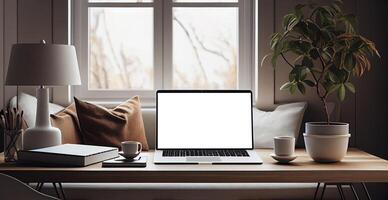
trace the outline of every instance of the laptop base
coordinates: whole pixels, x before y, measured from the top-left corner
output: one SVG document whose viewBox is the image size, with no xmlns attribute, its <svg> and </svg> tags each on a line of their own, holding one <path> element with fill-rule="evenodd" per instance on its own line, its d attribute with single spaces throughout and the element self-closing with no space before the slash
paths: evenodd
<svg viewBox="0 0 388 200">
<path fill-rule="evenodd" d="M 261 158 L 257 154 L 254 150 L 247 150 L 249 157 L 232 157 L 210 156 L 197 156 L 175 157 L 169 157 L 163 156 L 163 150 L 156 150 L 154 156 L 154 163 L 157 164 L 262 164 L 263 162 Z"/>
</svg>

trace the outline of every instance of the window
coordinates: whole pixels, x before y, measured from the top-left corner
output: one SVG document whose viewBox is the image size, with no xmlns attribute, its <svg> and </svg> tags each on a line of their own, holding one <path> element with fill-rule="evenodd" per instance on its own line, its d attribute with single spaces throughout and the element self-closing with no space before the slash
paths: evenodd
<svg viewBox="0 0 388 200">
<path fill-rule="evenodd" d="M 83 84 L 74 88 L 75 95 L 86 99 L 100 101 L 111 101 L 125 99 L 132 95 L 140 95 L 144 101 L 152 103 L 156 89 L 253 89 L 254 81 L 255 45 L 254 7 L 254 0 L 154 0 L 84 0 L 74 1 L 73 40 L 78 52 L 82 80 Z"/>
</svg>

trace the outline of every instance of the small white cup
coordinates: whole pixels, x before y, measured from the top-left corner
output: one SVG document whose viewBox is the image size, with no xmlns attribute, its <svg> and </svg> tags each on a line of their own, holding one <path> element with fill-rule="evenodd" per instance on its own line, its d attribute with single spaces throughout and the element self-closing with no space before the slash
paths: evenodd
<svg viewBox="0 0 388 200">
<path fill-rule="evenodd" d="M 124 155 L 139 155 L 142 150 L 142 144 L 140 142 L 134 141 L 123 141 L 125 142 L 121 142 L 122 150 Z"/>
<path fill-rule="evenodd" d="M 274 151 L 275 155 L 280 156 L 289 156 L 294 155 L 295 147 L 295 138 L 290 136 L 281 136 L 277 137 L 274 137 Z"/>
</svg>

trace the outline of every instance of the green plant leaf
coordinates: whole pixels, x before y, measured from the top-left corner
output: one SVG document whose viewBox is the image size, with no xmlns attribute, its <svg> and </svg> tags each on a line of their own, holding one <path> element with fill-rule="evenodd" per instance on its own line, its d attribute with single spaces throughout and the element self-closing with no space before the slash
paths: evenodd
<svg viewBox="0 0 388 200">
<path fill-rule="evenodd" d="M 314 59 L 315 60 L 319 58 L 319 53 L 317 49 L 316 48 L 312 48 L 309 53 L 310 57 Z"/>
<path fill-rule="evenodd" d="M 308 68 L 312 68 L 313 67 L 313 63 L 311 59 L 307 56 L 304 56 L 302 61 L 302 65 Z"/>
<path fill-rule="evenodd" d="M 306 68 L 302 68 L 300 71 L 300 76 L 299 80 L 302 81 L 306 79 L 307 78 L 307 74 L 308 70 Z"/>
<path fill-rule="evenodd" d="M 332 56 L 334 53 L 334 51 L 332 47 L 327 47 L 325 48 L 324 48 L 321 55 L 323 59 L 326 63 L 328 63 L 332 61 Z"/>
<path fill-rule="evenodd" d="M 333 84 L 329 86 L 327 92 L 328 90 L 328 94 L 330 94 L 334 92 L 340 88 L 341 84 Z"/>
<path fill-rule="evenodd" d="M 339 101 L 343 101 L 345 98 L 346 93 L 345 86 L 344 84 L 340 84 L 340 86 L 338 90 L 338 98 L 341 100 Z"/>
<path fill-rule="evenodd" d="M 272 50 L 274 50 L 279 41 L 282 36 L 280 33 L 275 33 L 273 34 L 272 35 L 270 41 L 270 46 Z"/>
<path fill-rule="evenodd" d="M 335 1 L 330 5 L 332 8 L 336 13 L 340 13 L 342 12 L 343 2 L 338 0 Z"/>
<path fill-rule="evenodd" d="M 294 81 L 298 81 L 297 82 L 305 80 L 307 76 L 307 72 L 308 72 L 304 66 L 300 65 L 295 65 L 295 66 L 291 71 L 289 74 L 289 80 L 290 82 Z"/>
<path fill-rule="evenodd" d="M 296 74 L 291 72 L 289 74 L 289 81 L 291 82 L 296 80 Z"/>
<path fill-rule="evenodd" d="M 295 94 L 295 92 L 297 88 L 296 84 L 292 84 L 289 89 L 289 90 L 291 94 Z"/>
<path fill-rule="evenodd" d="M 325 29 L 321 29 L 321 32 L 322 40 L 326 42 L 327 44 L 327 41 L 331 41 L 334 37 L 334 36 L 328 29 L 324 28 Z"/>
<path fill-rule="evenodd" d="M 337 0 L 333 1 L 332 5 L 336 5 L 339 9 L 340 10 L 342 10 L 343 6 L 344 5 L 342 0 Z"/>
<path fill-rule="evenodd" d="M 293 30 L 295 32 L 301 35 L 305 36 L 309 38 L 309 29 L 308 31 L 307 23 L 306 22 L 301 20 L 302 21 L 298 21 L 300 22 L 296 25 L 295 26 Z"/>
<path fill-rule="evenodd" d="M 261 63 L 261 65 L 259 66 L 263 67 L 265 60 L 270 56 L 274 54 L 270 53 L 266 55 L 262 58 Z"/>
<path fill-rule="evenodd" d="M 355 86 L 350 82 L 346 82 L 348 83 L 345 83 L 346 88 L 351 92 L 354 93 L 356 92 Z"/>
<path fill-rule="evenodd" d="M 303 94 L 305 94 L 306 90 L 304 84 L 302 82 L 298 82 L 297 85 L 298 90 Z"/>
<path fill-rule="evenodd" d="M 337 51 L 334 55 L 333 60 L 333 64 L 336 66 L 340 66 L 342 64 L 341 61 L 342 55 L 342 51 Z"/>
<path fill-rule="evenodd" d="M 295 68 L 293 68 L 289 74 L 289 81 L 292 82 L 297 80 L 299 79 L 298 75 L 299 77 L 298 72 L 299 74 L 298 69 L 299 71 L 298 65 L 296 65 Z"/>
<path fill-rule="evenodd" d="M 319 41 L 321 36 L 320 32 L 320 28 L 317 24 L 310 20 L 306 20 L 308 33 L 308 37 L 312 40 L 314 45 L 316 45 L 318 41 Z"/>
<path fill-rule="evenodd" d="M 316 84 L 312 81 L 310 80 L 303 80 L 303 82 L 307 85 L 311 87 L 314 87 L 315 85 Z"/>
<path fill-rule="evenodd" d="M 364 44 L 362 40 L 360 39 L 356 39 L 351 45 L 349 49 L 350 52 L 354 52 L 359 50 Z"/>
<path fill-rule="evenodd" d="M 294 83 L 288 82 L 287 82 L 281 86 L 280 89 L 281 90 L 285 90 L 290 88 L 293 84 Z"/>
<path fill-rule="evenodd" d="M 316 22 L 318 26 L 323 27 L 331 26 L 335 24 L 333 17 L 334 17 L 335 13 L 335 12 L 331 7 L 327 6 L 319 6 L 321 7 L 317 7 L 315 11 L 315 22 Z"/>
<path fill-rule="evenodd" d="M 301 69 L 302 69 L 301 65 L 295 65 L 295 67 L 290 71 L 289 76 L 289 81 L 291 82 L 295 81 L 299 81 L 301 78 Z"/>
<path fill-rule="evenodd" d="M 347 81 L 349 77 L 350 73 L 351 72 L 349 72 L 344 69 L 340 69 L 337 74 L 338 79 L 339 77 L 339 82 L 342 83 L 348 82 Z"/>
<path fill-rule="evenodd" d="M 300 55 L 296 57 L 293 61 L 294 65 L 295 64 L 301 59 L 305 56 L 304 55 Z"/>
<path fill-rule="evenodd" d="M 294 52 L 294 53 L 298 55 L 303 54 L 305 55 L 309 53 L 310 49 L 312 48 L 312 44 L 306 41 L 298 40 L 296 41 L 290 42 L 290 50 Z"/>
<path fill-rule="evenodd" d="M 346 54 L 344 61 L 344 67 L 348 72 L 352 72 L 354 68 L 356 63 L 352 53 L 347 53 L 349 54 Z"/>
<path fill-rule="evenodd" d="M 299 21 L 298 17 L 293 13 L 292 13 L 285 15 L 283 19 L 283 26 L 284 30 L 288 30 L 288 31 L 293 29 L 294 27 Z"/>
<path fill-rule="evenodd" d="M 343 15 L 340 19 L 340 21 L 342 21 L 345 26 L 345 29 L 346 33 L 355 33 L 357 29 L 357 25 L 358 23 L 355 15 L 353 14 L 345 14 L 347 15 Z"/>
<path fill-rule="evenodd" d="M 340 82 L 339 81 L 339 79 L 336 74 L 330 71 L 329 72 L 328 74 L 331 81 L 331 82 L 336 83 Z"/>
</svg>

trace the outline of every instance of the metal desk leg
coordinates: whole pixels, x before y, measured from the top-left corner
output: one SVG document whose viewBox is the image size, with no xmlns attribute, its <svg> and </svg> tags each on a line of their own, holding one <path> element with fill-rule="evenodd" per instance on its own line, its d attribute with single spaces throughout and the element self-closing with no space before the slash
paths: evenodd
<svg viewBox="0 0 388 200">
<path fill-rule="evenodd" d="M 58 198 L 61 199 L 65 200 L 66 198 L 65 193 L 63 189 L 62 184 L 58 182 L 59 183 L 54 182 L 52 183 L 55 191 Z M 37 183 L 36 187 L 35 188 L 37 191 L 41 192 L 42 188 L 44 184 L 45 183 Z M 58 184 L 58 188 L 57 186 L 56 184 Z"/>
<path fill-rule="evenodd" d="M 341 200 L 345 200 L 345 196 L 342 188 L 342 184 L 338 184 L 336 185 L 340 195 Z"/>
<path fill-rule="evenodd" d="M 317 196 L 320 186 L 320 184 L 322 183 L 318 182 L 314 195 L 314 200 L 318 199 L 317 198 Z"/>
<path fill-rule="evenodd" d="M 58 189 L 55 182 L 52 183 L 56 193 L 57 197 L 60 198 L 60 196 L 58 190 Z"/>
<path fill-rule="evenodd" d="M 40 192 L 44 184 L 43 182 L 41 183 L 37 183 L 36 188 L 35 189 Z"/>
<path fill-rule="evenodd" d="M 65 200 L 66 199 L 64 190 L 61 183 L 60 182 L 58 183 L 62 197 L 63 200 Z"/>
<path fill-rule="evenodd" d="M 345 194 L 342 187 L 344 185 L 349 185 L 356 200 L 358 200 L 360 199 L 358 195 L 354 186 L 354 183 L 345 184 L 341 183 L 329 183 L 331 184 L 324 183 L 324 185 L 323 190 L 322 190 L 320 199 L 322 200 L 324 196 L 327 185 L 336 185 L 337 188 L 341 198 L 343 200 L 345 199 Z M 368 200 L 371 200 L 371 197 L 369 192 L 367 188 L 365 183 L 363 181 L 361 184 L 365 194 Z M 319 189 L 320 183 L 318 183 L 315 193 L 314 198 L 314 200 L 317 198 L 317 194 Z"/>
<path fill-rule="evenodd" d="M 324 195 L 327 185 L 328 184 L 324 183 L 323 190 L 322 191 L 320 200 L 323 200 Z"/>
<path fill-rule="evenodd" d="M 371 197 L 365 183 L 363 182 L 361 183 L 365 193 L 368 199 L 369 200 L 371 200 Z"/>
<path fill-rule="evenodd" d="M 353 185 L 353 183 L 351 183 L 350 186 L 351 189 L 353 194 L 356 199 L 357 200 L 359 200 L 359 198 L 355 189 Z"/>
</svg>

